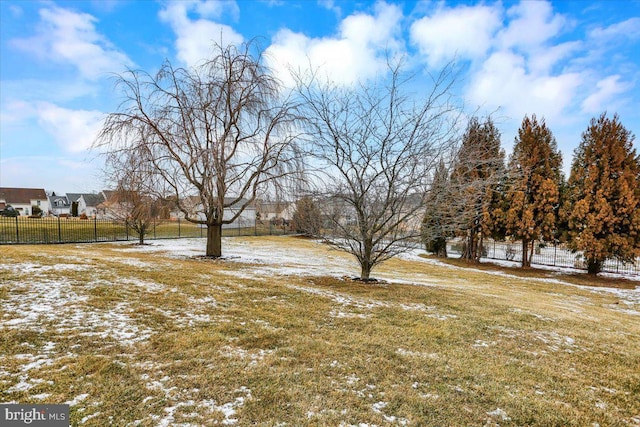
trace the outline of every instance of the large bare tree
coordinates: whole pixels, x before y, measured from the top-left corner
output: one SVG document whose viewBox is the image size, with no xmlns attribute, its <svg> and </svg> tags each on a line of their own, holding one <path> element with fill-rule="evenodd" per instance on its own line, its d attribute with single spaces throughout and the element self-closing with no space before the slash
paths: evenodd
<svg viewBox="0 0 640 427">
<path fill-rule="evenodd" d="M 222 256 L 222 226 L 236 220 L 264 186 L 276 183 L 294 173 L 297 156 L 294 149 L 296 138 L 292 131 L 295 120 L 295 107 L 284 94 L 279 83 L 263 65 L 261 52 L 253 41 L 238 46 L 214 44 L 212 58 L 195 68 L 176 68 L 167 60 L 155 75 L 142 71 L 131 70 L 117 77 L 117 86 L 124 98 L 117 112 L 109 114 L 96 144 L 117 153 L 131 152 L 140 153 L 140 162 L 147 162 L 171 194 L 163 194 L 173 198 L 187 220 L 207 227 L 206 257 Z M 198 203 L 194 210 L 193 195 L 197 197 Z"/>
<path fill-rule="evenodd" d="M 364 82 L 354 87 L 346 87 L 314 79 L 299 79 L 299 92 L 303 100 L 304 114 L 312 136 L 310 147 L 321 174 L 318 179 L 320 207 L 325 210 L 325 237 L 336 247 L 354 255 L 360 264 L 362 280 L 369 280 L 372 269 L 377 265 L 407 250 L 407 241 L 420 242 L 423 202 L 435 167 L 442 154 L 450 149 L 454 137 L 458 115 L 457 110 L 451 103 L 450 89 L 454 81 L 450 66 L 439 74 L 421 81 L 407 77 L 400 64 L 389 65 L 387 74 L 374 81 Z M 416 90 L 425 90 L 420 94 L 416 94 Z"/>
</svg>

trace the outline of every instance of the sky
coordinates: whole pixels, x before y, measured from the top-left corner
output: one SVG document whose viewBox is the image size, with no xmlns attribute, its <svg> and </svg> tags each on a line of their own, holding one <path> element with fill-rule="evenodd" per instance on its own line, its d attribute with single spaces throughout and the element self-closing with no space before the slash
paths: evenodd
<svg viewBox="0 0 640 427">
<path fill-rule="evenodd" d="M 122 98 L 114 87 L 114 75 L 133 68 L 154 73 L 166 59 L 183 68 L 196 65 L 210 54 L 212 41 L 235 44 L 258 38 L 273 74 L 286 84 L 291 81 L 287 69 L 311 67 L 322 69 L 339 84 L 348 85 L 371 78 L 384 69 L 387 55 L 402 55 L 418 77 L 437 72 L 453 61 L 458 76 L 453 90 L 467 114 L 492 115 L 502 134 L 502 144 L 508 154 L 525 115 L 543 117 L 556 138 L 563 157 L 565 174 L 569 173 L 573 152 L 592 118 L 604 113 L 619 115 L 621 121 L 633 134 L 640 134 L 640 0 L 570 1 L 427 1 L 249 0 L 223 1 L 183 0 L 174 2 L 129 0 L 19 1 L 0 0 L 0 186 L 38 188 L 59 193 L 99 191 L 105 187 L 101 156 L 90 148 L 107 114 L 116 111 Z"/>
</svg>

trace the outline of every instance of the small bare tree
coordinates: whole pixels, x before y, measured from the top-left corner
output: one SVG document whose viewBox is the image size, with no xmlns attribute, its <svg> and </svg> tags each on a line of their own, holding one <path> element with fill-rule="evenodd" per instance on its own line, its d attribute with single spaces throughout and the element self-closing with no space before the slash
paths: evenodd
<svg viewBox="0 0 640 427">
<path fill-rule="evenodd" d="M 304 196 L 296 202 L 296 209 L 293 215 L 292 222 L 293 220 L 293 226 L 297 232 L 302 233 L 307 236 L 318 236 L 321 231 L 321 212 L 316 203 L 310 196 Z"/>
<path fill-rule="evenodd" d="M 170 62 L 165 62 L 156 75 L 132 70 L 117 77 L 117 86 L 122 91 L 124 99 L 118 111 L 109 115 L 96 143 L 115 153 L 129 152 L 144 153 L 140 160 L 148 163 L 154 174 L 162 180 L 169 192 L 163 196 L 172 197 L 187 220 L 207 227 L 206 257 L 222 256 L 222 225 L 233 223 L 254 200 L 259 189 L 293 175 L 296 169 L 295 136 L 291 131 L 295 118 L 295 108 L 282 93 L 279 83 L 262 64 L 261 54 L 253 42 L 239 46 L 214 44 L 214 57 L 195 69 L 174 68 Z M 199 200 L 196 209 L 188 203 L 194 196 Z"/>
<path fill-rule="evenodd" d="M 138 235 L 140 245 L 144 245 L 144 239 L 153 226 L 158 223 L 162 204 L 157 194 L 161 193 L 161 182 L 157 182 L 157 176 L 150 167 L 150 163 L 143 161 L 144 153 L 128 152 L 111 152 L 106 155 L 105 172 L 109 182 L 114 190 L 107 192 L 107 198 L 103 205 L 108 216 L 116 220 L 124 223 Z"/>
<path fill-rule="evenodd" d="M 299 93 L 303 100 L 304 114 L 312 136 L 310 147 L 311 153 L 320 164 L 320 185 L 318 199 L 330 227 L 325 236 L 334 246 L 355 256 L 361 266 L 360 279 L 367 281 L 374 266 L 407 250 L 407 242 L 420 242 L 423 202 L 430 183 L 432 173 L 440 157 L 454 143 L 455 123 L 458 117 L 457 109 L 450 104 L 450 90 L 454 80 L 450 66 L 428 82 L 428 91 L 423 98 L 411 94 L 419 85 L 411 86 L 416 80 L 406 77 L 399 63 L 389 67 L 389 72 L 378 80 L 353 87 L 342 87 L 312 78 L 308 80 L 298 79 Z"/>
</svg>

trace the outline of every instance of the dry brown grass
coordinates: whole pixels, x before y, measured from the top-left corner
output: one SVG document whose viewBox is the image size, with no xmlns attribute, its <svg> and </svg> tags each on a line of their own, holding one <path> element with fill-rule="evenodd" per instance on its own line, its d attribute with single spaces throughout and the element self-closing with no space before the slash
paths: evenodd
<svg viewBox="0 0 640 427">
<path fill-rule="evenodd" d="M 573 278 L 506 271 L 491 265 L 489 271 L 400 259 L 389 261 L 375 273 L 387 283 L 365 284 L 328 276 L 265 274 L 264 264 L 192 259 L 115 244 L 0 247 L 0 402 L 71 403 L 72 425 L 105 426 L 209 425 L 222 424 L 272 426 L 364 425 L 470 426 L 621 426 L 640 425 L 640 307 L 620 294 L 569 285 Z M 316 257 L 356 268 L 352 260 L 313 241 L 289 238 L 263 237 L 228 240 L 229 245 L 242 245 L 256 251 L 284 248 L 295 258 Z"/>
</svg>

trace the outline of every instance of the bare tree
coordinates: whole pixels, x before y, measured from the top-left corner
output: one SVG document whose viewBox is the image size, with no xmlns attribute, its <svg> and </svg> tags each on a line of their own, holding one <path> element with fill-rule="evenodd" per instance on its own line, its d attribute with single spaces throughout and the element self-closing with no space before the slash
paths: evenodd
<svg viewBox="0 0 640 427">
<path fill-rule="evenodd" d="M 316 203 L 310 196 L 304 196 L 296 202 L 296 209 L 292 217 L 293 226 L 296 232 L 302 233 L 307 236 L 319 236 L 321 229 L 321 212 Z"/>
<path fill-rule="evenodd" d="M 105 172 L 111 185 L 114 190 L 106 192 L 107 199 L 101 204 L 109 217 L 124 223 L 138 235 L 140 245 L 144 245 L 144 238 L 152 228 L 159 220 L 162 204 L 157 194 L 161 193 L 162 183 L 157 181 L 157 176 L 150 167 L 151 163 L 142 161 L 141 153 L 132 152 L 116 152 L 106 153 Z"/>
<path fill-rule="evenodd" d="M 143 153 L 141 161 L 148 162 L 155 175 L 163 181 L 168 192 L 165 196 L 171 196 L 187 220 L 207 227 L 206 257 L 222 256 L 222 225 L 233 223 L 254 200 L 259 189 L 294 175 L 297 156 L 294 149 L 296 137 L 292 132 L 295 108 L 283 94 L 279 83 L 262 64 L 261 52 L 250 42 L 239 46 L 214 44 L 214 57 L 195 69 L 174 68 L 170 62 L 165 62 L 156 75 L 132 70 L 117 77 L 117 87 L 122 91 L 124 100 L 117 111 L 109 115 L 96 143 L 115 153 L 130 152 Z M 196 209 L 188 203 L 194 196 L 199 200 Z"/>
<path fill-rule="evenodd" d="M 401 64 L 390 66 L 386 76 L 354 87 L 342 87 L 312 79 L 298 79 L 299 92 L 304 102 L 304 114 L 312 136 L 310 143 L 311 152 L 320 166 L 321 173 L 319 194 L 325 219 L 330 227 L 325 237 L 336 247 L 354 255 L 360 263 L 362 280 L 369 280 L 372 269 L 377 265 L 407 250 L 406 241 L 420 241 L 423 202 L 433 170 L 443 152 L 448 151 L 453 140 L 458 112 L 450 103 L 450 90 L 454 79 L 449 66 L 428 82 L 428 90 L 424 97 L 415 97 L 416 81 L 403 74 Z"/>
</svg>

